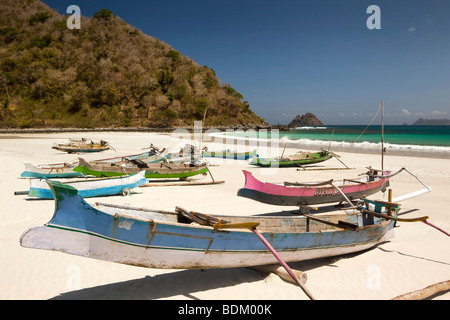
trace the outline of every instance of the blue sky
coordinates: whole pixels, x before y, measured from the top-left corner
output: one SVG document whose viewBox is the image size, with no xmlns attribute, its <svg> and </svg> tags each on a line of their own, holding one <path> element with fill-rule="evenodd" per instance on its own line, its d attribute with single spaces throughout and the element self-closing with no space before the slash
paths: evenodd
<svg viewBox="0 0 450 320">
<path fill-rule="evenodd" d="M 420 117 L 433 119 L 450 118 L 450 0 L 415 1 L 395 0 L 326 0 L 159 0 L 130 0 L 126 1 L 86 0 L 42 0 L 64 15 L 68 6 L 74 4 L 80 7 L 82 15 L 89 16 L 103 8 L 107 8 L 127 22 L 144 32 L 165 42 L 200 64 L 214 69 L 220 80 L 230 84 L 248 100 L 253 111 L 270 123 L 288 123 L 295 115 L 313 112 L 324 124 L 368 124 L 383 100 L 385 108 L 385 124 L 412 123 Z M 370 5 L 377 5 L 381 12 L 381 29 L 367 29 L 366 21 L 372 15 L 365 12 Z"/>
</svg>

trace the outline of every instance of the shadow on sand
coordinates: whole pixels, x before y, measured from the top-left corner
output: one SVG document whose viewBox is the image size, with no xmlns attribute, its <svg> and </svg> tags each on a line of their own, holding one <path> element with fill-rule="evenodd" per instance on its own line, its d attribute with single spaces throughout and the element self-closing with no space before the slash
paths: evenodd
<svg viewBox="0 0 450 320">
<path fill-rule="evenodd" d="M 250 283 L 260 281 L 267 277 L 267 273 L 257 271 L 247 268 L 226 268 L 222 269 L 210 269 L 202 270 L 198 269 L 182 270 L 175 270 L 172 272 L 131 280 L 74 291 L 63 293 L 50 300 L 149 300 L 162 299 L 177 296 L 183 296 L 189 299 L 198 299 L 193 295 L 197 292 L 229 287 L 244 283 Z M 336 257 L 329 257 L 307 261 L 289 263 L 290 268 L 304 272 L 313 269 L 325 266 L 332 267 L 338 267 L 334 264 L 338 259 L 351 258 L 366 252 L 362 252 L 349 254 Z"/>
</svg>

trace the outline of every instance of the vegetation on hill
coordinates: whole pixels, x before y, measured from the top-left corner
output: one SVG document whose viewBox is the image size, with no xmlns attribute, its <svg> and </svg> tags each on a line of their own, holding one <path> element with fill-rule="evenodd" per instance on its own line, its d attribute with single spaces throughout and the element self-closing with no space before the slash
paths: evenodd
<svg viewBox="0 0 450 320">
<path fill-rule="evenodd" d="M 62 16 L 38 0 L 2 0 L 0 7 L 0 127 L 6 128 L 55 127 L 163 127 L 192 126 L 193 121 L 206 119 L 207 126 L 263 124 L 263 120 L 253 113 L 244 97 L 229 85 L 221 83 L 212 69 L 198 64 L 162 41 L 144 34 L 106 9 L 98 11 L 92 18 L 82 17 L 80 29 L 68 29 L 67 24 L 68 15 Z"/>
</svg>

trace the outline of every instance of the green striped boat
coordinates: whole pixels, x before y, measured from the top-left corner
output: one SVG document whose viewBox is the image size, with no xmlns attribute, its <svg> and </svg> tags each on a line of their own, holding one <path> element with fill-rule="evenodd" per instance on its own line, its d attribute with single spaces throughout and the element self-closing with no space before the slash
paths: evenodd
<svg viewBox="0 0 450 320">
<path fill-rule="evenodd" d="M 253 158 L 250 164 L 262 167 L 293 167 L 300 166 L 322 162 L 328 160 L 333 157 L 333 153 L 325 150 L 315 153 L 310 153 L 304 152 L 289 156 L 284 157 L 268 158 L 253 157 Z"/>
<path fill-rule="evenodd" d="M 93 161 L 94 162 L 89 162 L 79 157 L 79 165 L 72 170 L 82 173 L 86 175 L 92 175 L 98 177 L 110 177 L 134 174 L 142 170 L 145 170 L 145 177 L 148 179 L 157 179 L 178 178 L 183 180 L 189 177 L 201 174 L 206 174 L 209 170 L 204 166 L 198 166 L 180 163 L 166 163 L 162 162 L 156 163 L 147 163 L 137 160 L 133 160 L 129 162 L 120 162 L 112 163 Z"/>
</svg>

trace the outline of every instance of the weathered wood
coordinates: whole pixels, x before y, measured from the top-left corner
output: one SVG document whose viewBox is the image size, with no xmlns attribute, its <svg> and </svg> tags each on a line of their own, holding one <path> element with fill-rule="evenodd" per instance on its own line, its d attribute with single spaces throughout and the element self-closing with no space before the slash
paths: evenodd
<svg viewBox="0 0 450 320">
<path fill-rule="evenodd" d="M 344 184 L 345 182 L 346 181 L 356 183 L 363 184 L 367 184 L 367 182 L 365 182 L 353 179 L 344 179 Z"/>
<path fill-rule="evenodd" d="M 258 222 L 253 222 L 235 223 L 231 224 L 226 222 L 227 221 L 219 220 L 218 223 L 212 225 L 216 229 L 250 229 L 255 228 L 261 224 Z"/>
<path fill-rule="evenodd" d="M 358 230 L 359 226 L 358 225 L 343 221 L 339 220 L 338 223 L 335 223 L 317 218 L 311 215 L 307 214 L 302 214 L 309 219 L 328 225 L 330 225 L 334 227 L 345 229 Z"/>
<path fill-rule="evenodd" d="M 373 215 L 377 217 L 384 218 L 387 220 L 392 220 L 402 222 L 423 222 L 430 218 L 427 216 L 415 218 L 400 218 L 372 211 L 364 209 L 362 209 L 361 212 L 366 214 L 370 214 Z"/>
<path fill-rule="evenodd" d="M 28 195 L 28 192 L 30 191 L 16 191 L 15 190 L 14 195 Z"/>
<path fill-rule="evenodd" d="M 436 294 L 450 290 L 450 280 L 448 280 L 431 285 L 425 288 L 408 293 L 398 296 L 392 299 L 393 300 L 422 300 L 430 297 Z"/>
<path fill-rule="evenodd" d="M 202 225 L 212 226 L 218 224 L 225 224 L 229 223 L 228 221 L 224 220 L 208 215 L 192 211 L 187 210 L 177 206 L 175 211 L 180 214 L 185 218 L 192 221 Z"/>
<path fill-rule="evenodd" d="M 284 268 L 279 266 L 280 265 L 268 265 L 264 266 L 258 266 L 250 267 L 248 268 L 262 273 L 273 273 L 278 276 L 283 280 L 290 283 L 294 284 L 298 284 L 297 283 L 287 272 Z M 307 274 L 301 271 L 293 269 L 291 269 L 292 271 L 303 284 L 306 284 L 307 280 Z"/>
<path fill-rule="evenodd" d="M 284 185 L 287 186 L 295 186 L 310 187 L 319 186 L 330 185 L 333 183 L 333 179 L 330 180 L 321 182 L 313 183 L 308 183 L 290 182 L 284 182 Z"/>
</svg>

